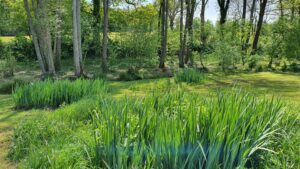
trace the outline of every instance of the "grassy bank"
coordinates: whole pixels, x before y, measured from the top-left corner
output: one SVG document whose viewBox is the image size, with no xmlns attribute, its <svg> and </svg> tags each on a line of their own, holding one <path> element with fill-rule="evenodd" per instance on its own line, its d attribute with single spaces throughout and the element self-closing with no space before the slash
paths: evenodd
<svg viewBox="0 0 300 169">
<path fill-rule="evenodd" d="M 260 162 L 264 162 L 266 166 L 294 168 L 300 163 L 297 155 L 299 148 L 299 119 L 297 115 L 299 108 L 299 91 L 297 87 L 300 83 L 299 75 L 293 74 L 265 73 L 227 75 L 217 74 L 208 74 L 204 83 L 197 83 L 175 82 L 174 78 L 169 78 L 123 82 L 108 82 L 109 92 L 101 97 L 90 97 L 69 105 L 64 105 L 56 110 L 40 110 L 16 111 L 10 95 L 1 95 L 4 99 L 0 109 L 1 115 L 0 127 L 9 133 L 1 133 L 6 143 L 1 145 L 2 152 L 1 157 L 1 167 L 11 166 L 5 159 L 13 127 L 17 127 L 14 133 L 14 144 L 15 150 L 11 149 L 11 158 L 18 162 L 19 166 L 36 168 L 45 167 L 61 168 L 67 166 L 79 167 L 108 166 L 112 167 L 119 166 L 127 159 L 131 161 L 129 167 L 142 165 L 140 159 L 123 156 L 129 152 L 145 154 L 147 165 L 161 165 L 165 167 L 172 165 L 180 166 L 188 164 L 192 165 L 186 157 L 180 155 L 181 149 L 180 141 L 189 138 L 196 140 L 202 140 L 200 145 L 187 141 L 181 143 L 187 143 L 201 154 L 203 148 L 206 160 L 210 159 L 216 165 L 215 159 L 209 156 L 211 148 L 203 146 L 206 141 L 198 137 L 179 137 L 168 141 L 169 135 L 164 133 L 172 134 L 172 138 L 180 131 L 172 130 L 184 125 L 193 124 L 181 122 L 175 123 L 179 111 L 188 118 L 186 112 L 197 112 L 191 110 L 199 105 L 203 108 L 203 115 L 218 110 L 213 107 L 220 107 L 233 104 L 230 100 L 234 99 L 242 101 L 241 108 L 246 108 L 244 102 L 255 105 L 252 112 L 258 112 L 257 117 L 264 121 L 264 116 L 278 108 L 285 111 L 285 118 L 274 116 L 272 123 L 276 126 L 267 131 L 276 131 L 269 136 L 265 144 L 253 153 L 251 157 L 241 156 L 239 163 L 231 161 L 231 165 L 237 166 L 243 164 L 247 166 L 256 165 L 261 166 Z M 217 100 L 213 101 L 219 90 L 230 90 L 234 85 L 239 89 L 250 91 L 257 99 L 243 100 L 243 96 L 223 95 L 224 104 L 219 104 Z M 171 128 L 160 126 L 158 131 L 150 128 L 146 131 L 137 132 L 139 128 L 133 127 L 146 125 L 150 119 L 155 117 L 164 121 Z M 167 144 L 158 143 L 163 141 L 176 147 L 175 156 L 164 156 L 173 148 L 169 147 L 159 147 Z M 259 108 L 260 101 L 265 99 L 265 105 L 272 104 L 272 111 L 266 111 L 267 114 L 260 111 L 268 108 Z M 111 146 L 120 147 L 113 151 L 117 156 L 104 157 L 102 153 L 108 152 Z M 157 110 L 153 109 L 157 98 L 152 93 L 169 93 L 158 98 Z M 168 137 L 161 140 L 149 139 L 160 133 Z M 283 104 L 269 101 L 273 95 L 277 98 L 282 98 Z M 154 151 L 159 151 L 163 154 L 159 159 L 153 156 Z M 232 106 L 225 106 L 224 113 L 229 112 L 237 113 L 242 112 L 226 109 Z M 221 130 L 222 126 L 214 125 L 209 131 Z M 210 122 L 202 116 L 203 123 L 213 123 L 221 124 L 221 121 Z M 118 135 L 106 135 L 107 131 L 117 131 Z M 126 120 L 133 128 L 119 128 L 125 125 Z M 231 137 L 227 136 L 226 147 L 234 146 L 229 144 Z M 179 105 L 180 98 L 185 98 L 183 102 L 188 104 Z M 139 144 L 142 148 L 139 153 L 136 146 L 129 146 Z M 24 120 L 16 126 L 25 116 L 34 120 Z M 179 89 L 184 96 L 175 96 Z M 171 112 L 172 116 L 159 116 Z M 211 137 L 210 143 L 219 137 Z M 185 158 L 186 164 L 179 164 L 178 161 L 184 161 Z M 201 131 L 209 130 L 204 125 Z M 198 113 L 190 114 L 200 118 Z M 168 161 L 167 165 L 158 161 Z M 125 111 L 128 117 L 121 116 Z M 144 98 L 144 101 L 134 99 L 137 98 Z M 114 145 L 111 140 L 118 140 Z M 233 94 L 238 90 L 231 90 Z M 150 140 L 149 145 L 144 142 Z M 226 151 L 222 147 L 219 151 Z M 233 122 L 231 116 L 228 120 Z M 102 162 L 99 158 L 107 160 Z M 224 139 L 224 134 L 219 136 Z M 258 158 L 258 163 L 253 163 Z M 292 118 L 297 121 L 288 120 Z M 250 122 L 245 120 L 244 124 Z M 253 148 L 254 146 L 250 146 L 249 150 Z M 228 156 L 223 158 L 233 158 Z M 265 114 L 259 115 L 259 112 Z M 181 125 L 176 127 L 172 125 Z M 123 142 L 127 139 L 127 143 Z M 107 147 L 108 149 L 101 149 Z"/>
</svg>

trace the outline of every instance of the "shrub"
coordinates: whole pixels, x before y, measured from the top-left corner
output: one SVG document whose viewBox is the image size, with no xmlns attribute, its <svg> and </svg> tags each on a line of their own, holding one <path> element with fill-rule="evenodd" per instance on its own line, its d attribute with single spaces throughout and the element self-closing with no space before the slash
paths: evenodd
<svg viewBox="0 0 300 169">
<path fill-rule="evenodd" d="M 1 84 L 0 87 L 0 93 L 3 94 L 10 94 L 13 92 L 13 88 L 14 89 L 18 86 L 23 86 L 29 83 L 28 81 L 21 79 L 14 79 L 9 81 L 8 81 Z"/>
<path fill-rule="evenodd" d="M 128 72 L 122 73 L 120 74 L 119 79 L 120 80 L 124 81 L 128 81 L 141 80 L 142 78 L 139 74 L 139 72 L 134 68 L 130 68 L 126 71 Z"/>
<path fill-rule="evenodd" d="M 74 81 L 62 80 L 55 81 L 49 80 L 41 81 L 35 82 L 29 85 L 18 87 L 13 91 L 13 97 L 16 107 L 21 108 L 30 108 L 34 107 L 37 108 L 50 107 L 55 108 L 64 103 L 68 104 L 78 100 L 86 96 L 92 96 L 90 95 L 100 94 L 104 93 L 107 89 L 106 83 L 102 80 L 78 80 Z"/>
<path fill-rule="evenodd" d="M 0 59 L 4 58 L 3 57 L 4 51 L 5 46 L 1 39 L 0 40 Z"/>
<path fill-rule="evenodd" d="M 294 63 L 293 63 L 289 66 L 291 71 L 296 72 L 300 72 L 300 64 Z"/>
<path fill-rule="evenodd" d="M 287 71 L 288 68 L 285 61 L 284 63 L 281 68 L 281 69 L 283 72 Z"/>
<path fill-rule="evenodd" d="M 264 70 L 263 65 L 260 64 L 256 66 L 255 71 L 258 72 L 263 72 Z"/>
<path fill-rule="evenodd" d="M 235 64 L 237 64 L 240 58 L 240 53 L 238 47 L 233 43 L 229 41 L 225 43 L 224 42 L 220 42 L 216 43 L 215 49 L 215 53 L 218 58 L 219 56 L 219 61 L 220 61 L 219 65 L 221 66 L 222 70 L 226 71 L 227 70 L 231 70 L 232 67 L 235 67 Z"/>
<path fill-rule="evenodd" d="M 151 33 L 126 33 L 126 34 L 120 37 L 121 38 L 115 37 L 115 41 L 112 45 L 112 49 L 117 58 L 123 58 L 146 59 L 144 58 L 150 59 L 156 56 L 157 42 L 155 34 Z"/>
<path fill-rule="evenodd" d="M 16 59 L 18 61 L 23 61 L 32 60 L 36 59 L 36 57 L 34 45 L 31 39 L 26 38 L 28 37 L 20 36 L 16 36 L 15 40 L 13 42 L 10 46 L 11 46 L 12 54 Z"/>
<path fill-rule="evenodd" d="M 206 75 L 203 73 L 195 69 L 187 68 L 186 69 L 180 70 L 175 76 L 175 81 L 178 82 L 196 83 L 200 83 L 204 81 L 206 79 Z"/>
<path fill-rule="evenodd" d="M 254 69 L 257 65 L 258 60 L 256 56 L 252 56 L 248 64 L 248 66 L 250 70 Z"/>
<path fill-rule="evenodd" d="M 10 46 L 8 46 L 4 48 L 4 55 L 3 53 L 5 61 L 5 62 L 3 74 L 6 79 L 6 77 L 10 77 L 14 76 L 15 66 L 16 62 L 15 58 L 12 53 Z"/>
</svg>

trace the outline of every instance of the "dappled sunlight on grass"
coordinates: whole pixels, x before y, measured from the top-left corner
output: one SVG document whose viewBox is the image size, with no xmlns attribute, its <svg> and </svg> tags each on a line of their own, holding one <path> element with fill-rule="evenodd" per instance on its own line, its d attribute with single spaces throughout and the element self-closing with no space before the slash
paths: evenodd
<svg viewBox="0 0 300 169">
<path fill-rule="evenodd" d="M 174 90 L 179 88 L 185 92 L 201 93 L 203 94 L 222 89 L 226 90 L 226 89 L 234 87 L 244 89 L 256 94 L 263 96 L 284 98 L 284 101 L 288 101 L 295 102 L 300 104 L 300 74 L 286 74 L 266 72 L 260 73 L 238 74 L 225 76 L 218 74 L 209 74 L 207 79 L 204 84 L 188 84 L 183 82 L 181 83 L 175 83 L 174 78 L 167 78 L 147 80 L 143 80 L 127 82 L 111 82 L 109 85 L 112 87 L 111 92 L 115 97 L 130 96 L 142 96 L 150 92 L 157 91 L 166 92 Z"/>
</svg>

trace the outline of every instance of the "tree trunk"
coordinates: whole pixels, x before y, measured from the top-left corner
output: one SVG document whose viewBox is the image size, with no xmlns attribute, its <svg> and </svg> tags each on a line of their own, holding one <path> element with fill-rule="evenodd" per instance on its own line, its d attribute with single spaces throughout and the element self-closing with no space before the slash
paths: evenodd
<svg viewBox="0 0 300 169">
<path fill-rule="evenodd" d="M 95 52 L 95 56 L 100 56 L 101 50 L 101 45 L 100 47 L 101 42 L 100 37 L 100 25 L 101 27 L 100 22 L 100 0 L 93 0 L 93 14 L 95 21 L 93 26 L 94 28 L 93 27 L 94 32 L 93 41 L 93 45 Z"/>
<path fill-rule="evenodd" d="M 159 61 L 160 61 L 159 66 L 159 68 L 165 68 L 165 58 L 167 54 L 167 41 L 168 17 L 168 0 L 162 0 L 162 11 L 161 20 L 162 18 L 161 25 L 161 53 Z"/>
<path fill-rule="evenodd" d="M 248 30 L 245 44 L 245 50 L 247 50 L 250 45 L 249 46 L 250 36 L 252 31 L 251 31 L 253 28 L 254 15 L 256 7 L 256 1 L 258 0 L 253 0 L 252 3 L 250 11 L 250 19 L 249 17 L 250 21 L 249 20 L 250 24 L 250 29 Z"/>
<path fill-rule="evenodd" d="M 244 66 L 245 62 L 246 52 L 245 39 L 244 41 L 245 35 L 246 19 L 247 0 L 243 0 L 243 4 L 242 19 L 242 29 L 241 36 L 242 52 L 242 63 Z"/>
<path fill-rule="evenodd" d="M 104 13 L 103 24 L 103 40 L 102 45 L 103 43 L 102 47 L 103 51 L 102 49 L 102 70 L 104 73 L 108 72 L 108 65 L 107 61 L 108 53 L 107 55 L 108 47 L 108 16 L 109 4 L 109 0 L 103 0 L 103 9 Z"/>
<path fill-rule="evenodd" d="M 221 27 L 225 24 L 227 17 L 227 13 L 229 8 L 230 0 L 217 0 L 218 2 L 220 13 L 220 23 Z"/>
<path fill-rule="evenodd" d="M 61 10 L 61 0 L 58 0 L 58 5 L 56 11 L 56 21 L 55 30 L 56 28 L 55 34 L 54 53 L 53 51 L 54 55 L 55 59 L 54 58 L 55 66 L 56 71 L 62 70 L 61 69 L 61 52 L 62 54 L 61 47 L 62 40 L 61 37 L 61 25 L 62 21 Z"/>
<path fill-rule="evenodd" d="M 292 3 L 291 12 L 291 21 L 293 21 L 295 14 L 295 6 L 294 2 L 290 2 Z"/>
<path fill-rule="evenodd" d="M 283 18 L 284 15 L 283 8 L 282 0 L 279 0 L 280 14 L 280 18 Z"/>
<path fill-rule="evenodd" d="M 189 52 L 186 52 L 190 49 L 188 49 L 189 47 L 187 43 L 188 39 L 187 41 L 188 35 L 188 29 L 190 17 L 189 13 L 190 9 L 190 5 L 189 1 L 191 0 L 185 0 L 186 6 L 186 16 L 185 20 L 186 18 L 184 33 L 183 41 L 184 45 L 184 57 L 185 55 L 184 59 L 184 63 L 187 64 L 188 60 L 188 56 L 187 53 Z"/>
<path fill-rule="evenodd" d="M 200 18 L 200 46 L 201 46 L 205 47 L 206 45 L 206 39 L 207 39 L 205 31 L 205 13 L 206 5 L 208 2 L 208 0 L 201 0 Z M 205 66 L 203 62 L 203 55 L 204 55 L 201 51 L 199 52 L 200 56 L 200 61 L 202 68 L 205 68 Z"/>
<path fill-rule="evenodd" d="M 79 76 L 78 77 L 83 75 L 82 59 L 81 44 L 81 37 L 80 18 L 80 0 L 73 0 L 73 48 L 74 60 L 75 72 L 75 76 Z"/>
<path fill-rule="evenodd" d="M 186 1 L 187 5 L 187 13 L 186 11 L 187 17 L 187 41 L 186 54 L 185 61 L 186 65 L 190 60 L 190 65 L 193 65 L 192 51 L 193 39 L 193 20 L 195 8 L 196 1 L 194 0 L 188 0 Z"/>
<path fill-rule="evenodd" d="M 180 45 L 179 60 L 179 67 L 182 68 L 184 67 L 184 47 L 183 32 L 184 32 L 183 27 L 183 2 L 185 0 L 180 0 Z"/>
<path fill-rule="evenodd" d="M 44 0 L 38 0 L 37 7 L 37 16 L 39 16 L 38 21 L 39 21 L 40 29 L 39 34 L 40 32 L 40 41 L 42 50 L 47 63 L 48 69 L 48 73 L 51 75 L 55 75 L 55 70 L 53 54 L 52 47 L 50 30 L 49 29 L 48 19 L 47 2 Z"/>
<path fill-rule="evenodd" d="M 201 23 L 200 30 L 200 41 L 202 44 L 206 44 L 206 40 L 205 29 L 205 11 L 206 5 L 208 1 L 209 0 L 201 0 L 201 4 L 200 17 L 200 25 Z"/>
<path fill-rule="evenodd" d="M 170 17 L 172 16 L 169 17 L 170 21 L 170 28 L 173 32 L 174 28 L 174 23 L 175 17 Z"/>
<path fill-rule="evenodd" d="M 260 5 L 259 17 L 256 30 L 255 36 L 253 41 L 252 52 L 250 53 L 254 54 L 256 52 L 258 44 L 260 33 L 262 27 L 263 21 L 263 19 L 265 12 L 266 5 L 268 0 L 261 0 Z"/>
<path fill-rule="evenodd" d="M 34 44 L 35 50 L 38 60 L 40 66 L 43 74 L 46 74 L 47 70 L 46 72 L 45 63 L 44 65 L 45 62 L 42 56 L 39 45 L 37 33 L 33 24 L 32 15 L 31 17 L 30 9 L 28 4 L 28 0 L 24 0 L 24 5 L 27 17 L 28 25 L 29 25 L 32 38 Z"/>
</svg>

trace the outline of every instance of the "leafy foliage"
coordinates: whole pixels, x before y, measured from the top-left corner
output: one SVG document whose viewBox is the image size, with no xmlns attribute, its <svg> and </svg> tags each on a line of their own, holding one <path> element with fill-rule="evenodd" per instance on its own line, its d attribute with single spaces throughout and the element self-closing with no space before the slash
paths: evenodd
<svg viewBox="0 0 300 169">
<path fill-rule="evenodd" d="M 296 23 L 288 24 L 287 25 L 287 29 L 288 29 L 286 33 L 286 38 L 284 38 L 284 50 L 288 59 L 291 59 L 300 60 L 300 33 L 299 28 L 300 30 L 300 24 L 295 22 Z"/>
<path fill-rule="evenodd" d="M 112 47 L 112 51 L 116 57 L 121 58 L 136 59 L 140 60 L 145 59 L 150 59 L 156 56 L 157 45 L 157 41 L 156 37 L 154 33 L 145 33 L 141 32 L 139 33 L 125 33 L 115 34 L 114 43 L 113 41 Z"/>
</svg>

